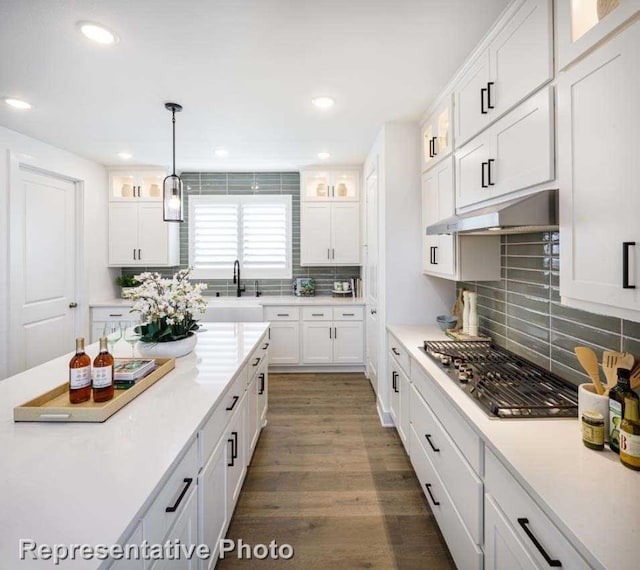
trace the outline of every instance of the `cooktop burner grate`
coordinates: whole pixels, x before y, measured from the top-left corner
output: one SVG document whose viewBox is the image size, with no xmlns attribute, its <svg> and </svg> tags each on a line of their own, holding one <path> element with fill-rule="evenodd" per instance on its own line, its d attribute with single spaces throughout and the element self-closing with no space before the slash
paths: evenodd
<svg viewBox="0 0 640 570">
<path fill-rule="evenodd" d="M 491 416 L 505 418 L 577 417 L 577 387 L 552 373 L 506 350 L 486 342 L 436 341 L 425 341 L 423 350 L 456 380 L 460 377 L 465 379 L 460 384 L 463 390 L 471 397 Z M 465 375 L 460 374 L 461 367 L 465 370 Z"/>
</svg>

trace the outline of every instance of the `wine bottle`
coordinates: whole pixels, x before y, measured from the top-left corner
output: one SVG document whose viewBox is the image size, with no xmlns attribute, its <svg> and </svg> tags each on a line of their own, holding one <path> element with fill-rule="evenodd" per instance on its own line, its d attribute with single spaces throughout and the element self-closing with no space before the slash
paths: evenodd
<svg viewBox="0 0 640 570">
<path fill-rule="evenodd" d="M 640 470 L 640 428 L 639 407 L 638 400 L 627 397 L 625 399 L 625 407 L 624 418 L 621 424 L 620 431 L 620 460 L 626 467 L 636 470 Z"/>
<path fill-rule="evenodd" d="M 611 450 L 617 453 L 620 452 L 619 444 L 620 440 L 620 425 L 624 416 L 625 406 L 625 398 L 630 398 L 638 401 L 638 396 L 630 388 L 630 371 L 619 367 L 617 370 L 618 383 L 609 391 L 609 445 Z"/>
<path fill-rule="evenodd" d="M 69 363 L 69 399 L 71 404 L 78 404 L 89 400 L 91 396 L 91 359 L 85 352 L 85 340 L 82 336 L 76 339 L 76 352 Z"/>
<path fill-rule="evenodd" d="M 100 345 L 100 351 L 93 362 L 93 377 L 92 381 L 93 391 L 93 400 L 96 402 L 104 402 L 113 398 L 114 394 L 114 374 L 113 370 L 114 366 L 114 359 L 108 351 L 107 337 L 102 337 L 99 339 Z"/>
</svg>

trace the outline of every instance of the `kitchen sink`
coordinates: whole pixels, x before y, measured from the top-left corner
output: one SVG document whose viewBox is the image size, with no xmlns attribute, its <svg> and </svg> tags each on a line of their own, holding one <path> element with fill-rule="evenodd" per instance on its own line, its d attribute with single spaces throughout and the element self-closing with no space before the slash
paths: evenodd
<svg viewBox="0 0 640 570">
<path fill-rule="evenodd" d="M 216 297 L 208 300 L 208 308 L 205 315 L 199 320 L 213 322 L 256 322 L 263 321 L 263 308 L 257 299 L 227 298 L 220 298 Z"/>
</svg>

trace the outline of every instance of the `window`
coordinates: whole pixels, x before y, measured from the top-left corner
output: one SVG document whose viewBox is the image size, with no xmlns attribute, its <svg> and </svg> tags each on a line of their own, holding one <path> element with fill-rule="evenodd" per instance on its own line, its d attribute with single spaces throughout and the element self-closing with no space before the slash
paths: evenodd
<svg viewBox="0 0 640 570">
<path fill-rule="evenodd" d="M 252 196 L 189 196 L 189 264 L 194 268 L 193 277 L 203 279 L 232 278 L 234 261 L 239 260 L 243 279 L 292 278 L 291 196 Z"/>
</svg>

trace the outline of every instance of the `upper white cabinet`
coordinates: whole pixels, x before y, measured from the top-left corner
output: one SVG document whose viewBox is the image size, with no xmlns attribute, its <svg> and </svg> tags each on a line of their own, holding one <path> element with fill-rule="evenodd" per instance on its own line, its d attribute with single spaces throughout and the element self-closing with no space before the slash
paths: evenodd
<svg viewBox="0 0 640 570">
<path fill-rule="evenodd" d="M 358 201 L 360 180 L 359 169 L 353 168 L 335 169 L 334 168 L 323 170 L 306 170 L 301 172 L 301 199 L 304 201 Z"/>
<path fill-rule="evenodd" d="M 450 154 L 453 144 L 452 113 L 452 95 L 447 95 L 439 106 L 435 111 L 426 121 L 422 129 L 422 170 L 425 171 L 445 157 Z"/>
<path fill-rule="evenodd" d="M 349 202 L 341 203 L 302 202 L 301 207 L 301 234 L 300 238 L 301 258 L 300 262 L 301 266 L 312 265 L 358 265 L 360 261 L 360 203 Z"/>
<path fill-rule="evenodd" d="M 459 208 L 549 181 L 554 178 L 553 93 L 551 87 L 542 90 L 517 107 L 480 135 L 455 152 L 456 168 L 456 207 Z"/>
<path fill-rule="evenodd" d="M 585 53 L 640 11 L 640 0 L 564 0 L 556 2 L 556 52 L 557 66 L 560 71 Z"/>
<path fill-rule="evenodd" d="M 162 201 L 162 197 L 163 181 L 167 174 L 164 170 L 145 169 L 141 170 L 136 169 L 134 170 L 109 170 L 109 201 L 132 201 L 136 200 L 149 201 Z"/>
<path fill-rule="evenodd" d="M 164 222 L 163 217 L 162 202 L 157 203 L 145 201 L 135 202 L 112 202 L 109 206 L 109 266 L 174 266 L 179 264 L 179 224 Z"/>
<path fill-rule="evenodd" d="M 600 304 L 599 312 L 640 320 L 640 231 L 636 215 L 640 208 L 640 163 L 637 156 L 640 145 L 640 106 L 637 99 L 640 86 L 640 23 L 639 21 L 558 76 L 559 127 L 558 131 L 560 180 L 561 264 L 560 292 L 564 298 Z"/>
<path fill-rule="evenodd" d="M 516 6 L 508 19 L 501 27 L 486 49 L 482 50 L 474 61 L 458 80 L 454 90 L 455 128 L 456 145 L 464 143 L 552 78 L 553 74 L 553 55 L 552 0 L 521 0 Z"/>
</svg>

